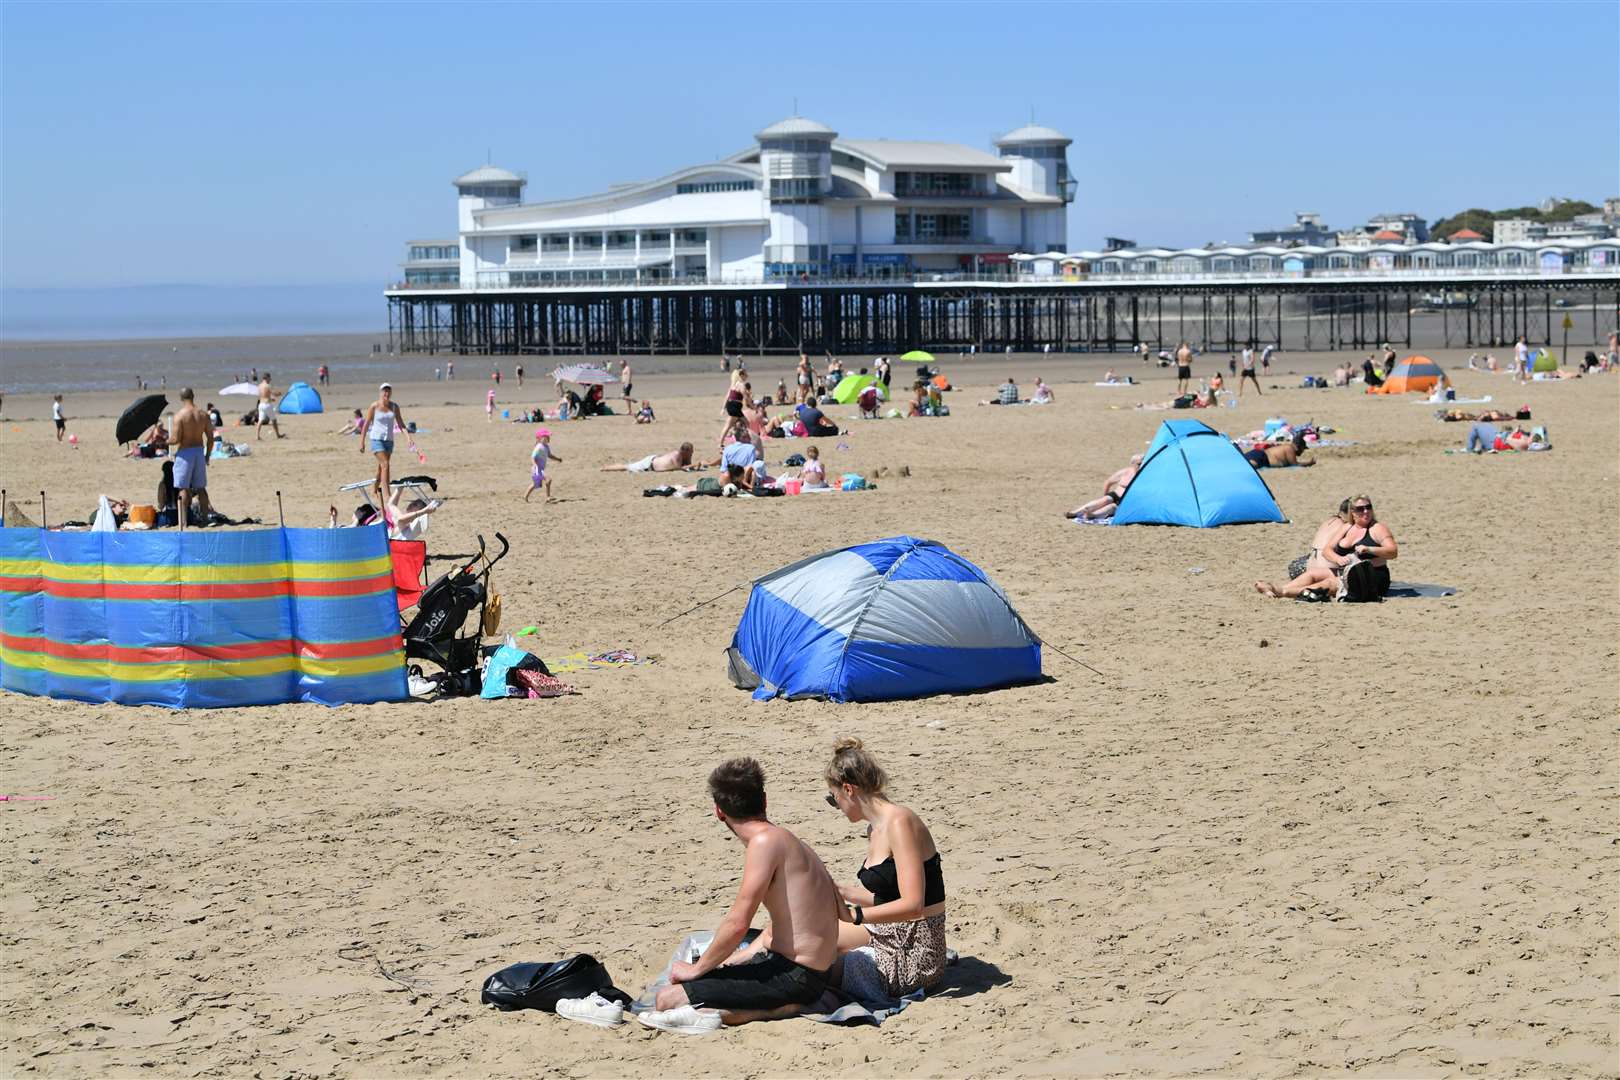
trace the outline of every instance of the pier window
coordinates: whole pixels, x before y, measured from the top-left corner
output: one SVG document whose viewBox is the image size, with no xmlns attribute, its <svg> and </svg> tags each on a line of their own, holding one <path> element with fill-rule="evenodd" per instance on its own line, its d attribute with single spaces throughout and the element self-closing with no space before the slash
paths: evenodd
<svg viewBox="0 0 1620 1080">
<path fill-rule="evenodd" d="M 459 259 L 459 247 L 454 245 L 411 245 L 408 258 L 413 261 L 446 260 Z"/>
<path fill-rule="evenodd" d="M 558 233 L 556 234 L 546 234 L 541 237 L 541 247 L 544 252 L 551 253 L 567 253 L 570 247 L 568 233 Z"/>
<path fill-rule="evenodd" d="M 697 246 L 707 244 L 706 229 L 690 229 L 677 232 L 676 243 L 681 246 Z"/>
<path fill-rule="evenodd" d="M 954 241 L 968 241 L 972 235 L 972 213 L 968 211 L 955 212 L 917 213 L 901 211 L 895 215 L 895 238 L 897 243 L 913 242 L 922 243 Z"/>
<path fill-rule="evenodd" d="M 643 233 L 642 241 L 644 246 L 651 245 L 667 245 L 670 240 L 670 232 L 667 230 L 650 230 Z"/>
<path fill-rule="evenodd" d="M 633 248 L 635 244 L 635 234 L 631 232 L 616 232 L 608 234 L 607 245 L 608 249 L 620 249 Z"/>
<path fill-rule="evenodd" d="M 816 153 L 830 150 L 830 138 L 777 138 L 760 140 L 761 150 L 795 153 Z"/>
<path fill-rule="evenodd" d="M 899 171 L 895 173 L 895 195 L 900 197 L 911 196 L 949 196 L 978 195 L 983 193 L 982 176 L 976 173 Z"/>
<path fill-rule="evenodd" d="M 599 233 L 583 233 L 576 236 L 576 249 L 599 251 L 603 248 L 603 235 Z"/>
<path fill-rule="evenodd" d="M 692 194 L 730 192 L 753 190 L 757 189 L 757 182 L 752 180 L 738 180 L 734 181 L 677 183 L 676 194 Z"/>
<path fill-rule="evenodd" d="M 516 255 L 535 254 L 538 250 L 538 234 L 524 234 L 511 237 L 510 242 L 510 252 Z"/>
<path fill-rule="evenodd" d="M 798 178 L 794 179 L 773 179 L 770 183 L 770 198 L 775 199 L 805 199 L 818 197 L 821 193 L 821 180 L 817 178 Z"/>
</svg>

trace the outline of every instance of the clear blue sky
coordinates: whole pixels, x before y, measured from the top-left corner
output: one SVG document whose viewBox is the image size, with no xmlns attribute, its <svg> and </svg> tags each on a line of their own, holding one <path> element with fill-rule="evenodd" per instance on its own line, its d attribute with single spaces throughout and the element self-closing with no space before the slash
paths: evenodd
<svg viewBox="0 0 1620 1080">
<path fill-rule="evenodd" d="M 1310 208 L 1341 228 L 1381 211 L 1413 211 L 1432 219 L 1468 206 L 1518 206 L 1555 194 L 1598 200 L 1620 193 L 1620 83 L 1614 58 L 1620 20 L 1616 3 L 1014 5 L 997 3 L 732 5 L 34 4 L 11 1 L 0 8 L 0 273 L 6 286 L 378 282 L 394 278 L 406 238 L 454 235 L 452 176 L 486 160 L 529 173 L 532 200 L 576 195 L 743 149 L 763 125 L 798 110 L 850 135 L 953 140 L 978 145 L 1031 117 L 1067 132 L 1080 193 L 1070 213 L 1070 247 L 1096 246 L 1104 233 L 1175 246 L 1234 239 Z"/>
</svg>

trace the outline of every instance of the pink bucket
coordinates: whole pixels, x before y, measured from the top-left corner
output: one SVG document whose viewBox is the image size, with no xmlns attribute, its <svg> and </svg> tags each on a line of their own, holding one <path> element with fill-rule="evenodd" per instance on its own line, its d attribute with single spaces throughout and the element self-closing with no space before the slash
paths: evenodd
<svg viewBox="0 0 1620 1080">
<path fill-rule="evenodd" d="M 802 480 L 798 479 L 789 479 L 784 481 L 783 488 L 787 495 L 797 495 L 801 493 L 802 487 Z"/>
</svg>

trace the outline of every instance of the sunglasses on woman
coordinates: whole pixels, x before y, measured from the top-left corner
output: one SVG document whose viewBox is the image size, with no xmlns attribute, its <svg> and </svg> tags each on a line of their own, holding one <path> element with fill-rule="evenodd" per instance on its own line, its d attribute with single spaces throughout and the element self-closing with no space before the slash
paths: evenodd
<svg viewBox="0 0 1620 1080">
<path fill-rule="evenodd" d="M 1358 505 L 1351 508 L 1353 512 L 1360 513 L 1370 512 L 1373 508 L 1371 504 L 1364 505 Z"/>
<path fill-rule="evenodd" d="M 825 801 L 829 807 L 838 808 L 838 803 L 835 796 L 829 792 L 825 797 Z"/>
</svg>

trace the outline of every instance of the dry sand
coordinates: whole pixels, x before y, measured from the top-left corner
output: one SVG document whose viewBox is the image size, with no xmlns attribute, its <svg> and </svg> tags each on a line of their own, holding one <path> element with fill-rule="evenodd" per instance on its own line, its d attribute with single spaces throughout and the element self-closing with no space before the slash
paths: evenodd
<svg viewBox="0 0 1620 1080">
<path fill-rule="evenodd" d="M 429 536 L 438 551 L 468 550 L 474 531 L 507 533 L 515 549 L 496 577 L 511 627 L 537 622 L 542 655 L 622 647 L 658 656 L 657 665 L 571 676 L 583 693 L 560 700 L 172 712 L 0 696 L 0 791 L 54 795 L 54 802 L 0 804 L 6 864 L 0 884 L 0 1073 L 8 1075 L 852 1075 L 1135 1074 L 1614 1075 L 1616 1068 L 1616 539 L 1620 377 L 1516 389 L 1505 377 L 1459 372 L 1460 391 L 1530 404 L 1558 447 L 1546 455 L 1444 456 L 1465 434 L 1407 399 L 1284 389 L 1202 417 L 1244 431 L 1274 413 L 1332 424 L 1360 446 L 1323 452 L 1319 468 L 1265 474 L 1293 524 L 1215 529 L 1077 528 L 1061 518 L 1169 416 L 1128 407 L 1170 396 L 1163 371 L 1141 390 L 1091 387 L 1103 365 L 1142 371 L 1122 358 L 1011 361 L 1026 386 L 1042 373 L 1060 398 L 1050 409 L 975 408 L 1010 362 L 953 363 L 952 418 L 857 425 L 846 453 L 822 443 L 831 470 L 911 467 L 870 493 L 757 501 L 644 499 L 645 479 L 596 469 L 717 433 L 719 375 L 638 377 L 660 416 L 650 428 L 620 418 L 556 425 L 556 505 L 522 504 L 532 425 L 485 424 L 480 380 L 400 387 L 449 500 Z M 843 879 L 864 851 L 856 833 L 823 805 L 819 775 L 835 736 L 863 736 L 941 843 L 950 897 L 951 988 L 873 1030 L 784 1021 L 700 1039 L 588 1028 L 536 1013 L 500 1014 L 477 1004 L 479 982 L 504 963 L 593 952 L 632 993 L 658 971 L 684 930 L 712 925 L 733 895 L 741 851 L 709 814 L 702 778 L 718 758 L 748 751 L 767 765 L 773 817 L 811 841 Z M 992 693 L 878 705 L 754 702 L 726 682 L 722 652 L 747 595 L 741 591 L 662 628 L 662 620 L 739 582 L 817 550 L 902 532 L 939 539 L 989 570 L 1048 641 L 1100 669 L 1100 677 L 1048 650 L 1048 683 Z M 1279 603 L 1252 592 L 1255 577 L 1276 578 L 1340 498 L 1367 491 L 1402 544 L 1395 577 L 1458 586 L 1456 598 L 1356 607 Z M 3 486 L 52 493 L 52 519 L 88 514 L 96 491 L 146 498 L 158 466 L 115 459 L 110 430 L 121 396 L 70 398 L 80 451 L 51 442 L 45 398 L 7 398 L 0 443 Z M 290 524 L 320 524 L 337 482 L 366 476 L 366 459 L 328 432 L 371 394 L 336 387 L 326 416 L 283 418 L 290 438 L 212 470 L 218 505 L 273 521 L 280 487 Z M 1287 355 L 1267 384 L 1329 369 L 1332 359 Z"/>
</svg>

